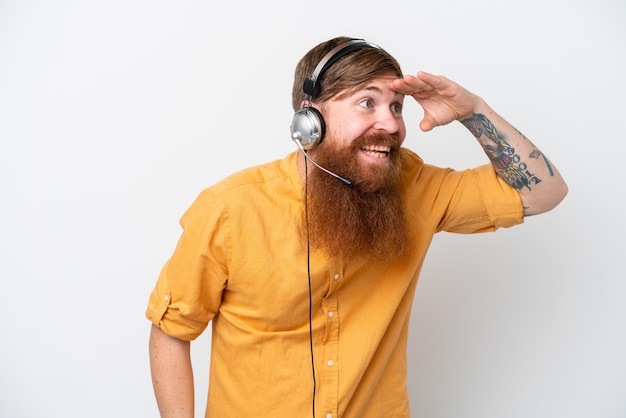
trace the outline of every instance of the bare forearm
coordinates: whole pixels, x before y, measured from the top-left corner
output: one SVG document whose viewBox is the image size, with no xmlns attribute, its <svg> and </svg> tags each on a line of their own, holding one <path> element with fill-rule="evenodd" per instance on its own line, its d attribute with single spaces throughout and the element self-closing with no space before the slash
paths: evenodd
<svg viewBox="0 0 626 418">
<path fill-rule="evenodd" d="M 548 159 L 529 139 L 498 115 L 481 99 L 473 113 L 460 120 L 477 139 L 490 159 L 498 175 L 512 187 L 518 191 L 524 206 L 524 215 L 530 215 L 545 212 L 555 207 L 567 195 L 567 186 L 557 169 Z"/>
<path fill-rule="evenodd" d="M 152 377 L 153 386 L 159 410 L 162 418 L 194 418 L 194 390 L 193 375 L 190 356 L 190 343 L 170 337 L 159 328 L 153 325 L 151 330 L 149 346 Z"/>
</svg>

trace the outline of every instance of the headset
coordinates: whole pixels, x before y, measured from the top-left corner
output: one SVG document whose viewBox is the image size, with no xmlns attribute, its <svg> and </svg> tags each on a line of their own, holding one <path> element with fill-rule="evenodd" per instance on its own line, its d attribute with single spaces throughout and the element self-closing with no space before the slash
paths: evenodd
<svg viewBox="0 0 626 418">
<path fill-rule="evenodd" d="M 307 105 L 295 113 L 291 125 L 291 137 L 301 149 L 306 150 L 313 148 L 320 144 L 324 138 L 326 129 L 325 123 L 321 113 L 315 108 L 310 105 L 310 101 L 307 100 Z M 304 93 L 311 98 L 317 97 L 320 93 L 321 87 L 317 81 L 328 69 L 333 64 L 342 57 L 354 51 L 366 48 L 372 48 L 379 49 L 379 47 L 362 39 L 356 39 L 341 43 L 329 51 L 316 66 L 312 75 L 305 79 L 303 86 Z"/>
</svg>

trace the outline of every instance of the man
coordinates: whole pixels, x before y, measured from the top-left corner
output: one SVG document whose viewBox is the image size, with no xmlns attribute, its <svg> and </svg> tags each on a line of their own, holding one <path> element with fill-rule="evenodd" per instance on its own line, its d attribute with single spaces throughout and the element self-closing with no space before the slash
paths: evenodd
<svg viewBox="0 0 626 418">
<path fill-rule="evenodd" d="M 173 255 L 164 267 L 149 301 L 147 316 L 152 322 L 150 351 L 153 385 L 162 417 L 193 417 L 194 394 L 189 344 L 212 322 L 211 371 L 206 417 L 409 417 L 410 411 L 406 385 L 406 350 L 409 314 L 419 273 L 433 235 L 440 231 L 464 233 L 484 232 L 521 223 L 524 216 L 542 213 L 555 207 L 567 194 L 567 186 L 554 166 L 528 139 L 489 108 L 482 99 L 444 77 L 423 73 L 404 76 L 396 60 L 381 48 L 363 41 L 339 37 L 316 46 L 299 61 L 294 79 L 292 137 L 300 149 L 281 160 L 244 170 L 203 191 L 180 220 L 184 231 Z M 401 109 L 406 96 L 411 96 L 424 108 L 423 131 L 458 120 L 474 135 L 492 162 L 474 169 L 458 171 L 426 165 L 414 152 L 401 148 L 406 132 Z"/>
</svg>

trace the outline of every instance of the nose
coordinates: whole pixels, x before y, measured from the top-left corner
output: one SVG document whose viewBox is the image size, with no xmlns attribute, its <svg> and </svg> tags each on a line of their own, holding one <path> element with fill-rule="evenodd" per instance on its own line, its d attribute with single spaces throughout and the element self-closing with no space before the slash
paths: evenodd
<svg viewBox="0 0 626 418">
<path fill-rule="evenodd" d="M 380 110 L 377 114 L 377 118 L 373 128 L 378 129 L 376 130 L 389 134 L 393 134 L 398 133 L 403 125 L 403 120 L 401 114 L 395 113 L 390 108 L 385 108 Z"/>
</svg>

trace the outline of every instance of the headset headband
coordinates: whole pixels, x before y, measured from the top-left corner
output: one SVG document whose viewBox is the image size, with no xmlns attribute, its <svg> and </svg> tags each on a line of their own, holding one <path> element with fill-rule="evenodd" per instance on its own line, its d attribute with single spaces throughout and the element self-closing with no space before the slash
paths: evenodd
<svg viewBox="0 0 626 418">
<path fill-rule="evenodd" d="M 338 45 L 328 52 L 317 65 L 312 75 L 304 80 L 303 89 L 304 93 L 312 97 L 318 96 L 320 92 L 320 87 L 316 80 L 335 62 L 342 57 L 354 51 L 365 48 L 374 48 L 379 49 L 379 47 L 362 39 L 358 39 L 356 40 L 349 40 Z"/>
</svg>

